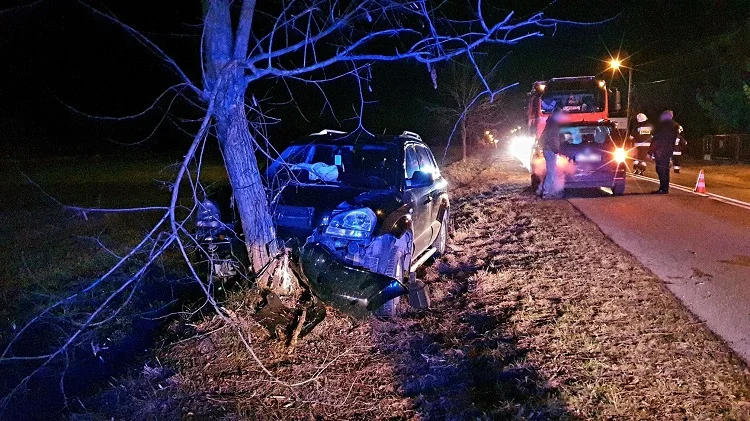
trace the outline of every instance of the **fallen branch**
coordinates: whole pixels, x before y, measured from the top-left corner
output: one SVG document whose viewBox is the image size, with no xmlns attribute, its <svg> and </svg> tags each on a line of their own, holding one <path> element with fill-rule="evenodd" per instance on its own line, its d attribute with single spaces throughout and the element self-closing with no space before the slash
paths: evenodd
<svg viewBox="0 0 750 421">
<path fill-rule="evenodd" d="M 290 355 L 293 353 L 298 341 L 299 336 L 306 318 L 307 310 L 304 306 L 302 309 L 296 325 L 289 340 L 288 345 L 287 354 Z"/>
</svg>

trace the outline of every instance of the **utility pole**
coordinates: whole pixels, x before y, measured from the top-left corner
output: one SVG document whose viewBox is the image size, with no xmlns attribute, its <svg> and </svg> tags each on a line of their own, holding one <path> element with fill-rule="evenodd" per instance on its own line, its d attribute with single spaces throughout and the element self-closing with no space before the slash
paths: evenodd
<svg viewBox="0 0 750 421">
<path fill-rule="evenodd" d="M 632 94 L 632 80 L 633 66 L 627 66 L 628 70 L 628 80 L 627 101 L 626 116 L 627 122 L 626 126 L 627 130 L 627 133 L 630 133 L 631 102 Z M 612 58 L 608 61 L 609 67 L 613 72 L 620 71 L 621 67 L 623 67 L 623 61 L 618 56 L 617 58 Z"/>
<path fill-rule="evenodd" d="M 628 81 L 627 104 L 626 114 L 627 122 L 627 133 L 630 133 L 631 115 L 631 108 L 632 86 L 632 75 L 633 71 L 632 66 L 628 66 Z"/>
</svg>

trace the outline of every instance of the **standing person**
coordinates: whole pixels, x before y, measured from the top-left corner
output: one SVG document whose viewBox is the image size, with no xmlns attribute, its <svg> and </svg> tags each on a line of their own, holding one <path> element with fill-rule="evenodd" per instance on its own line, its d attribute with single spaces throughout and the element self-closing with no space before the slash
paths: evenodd
<svg viewBox="0 0 750 421">
<path fill-rule="evenodd" d="M 557 168 L 557 155 L 560 151 L 561 147 L 560 136 L 560 118 L 562 114 L 562 109 L 556 108 L 548 119 L 541 135 L 540 140 L 543 146 L 543 154 L 545 159 L 546 169 L 546 174 L 543 182 L 541 186 L 541 196 L 546 199 L 562 198 L 562 191 L 555 191 L 555 186 L 556 178 L 559 176 Z"/>
<path fill-rule="evenodd" d="M 656 168 L 660 183 L 660 188 L 652 193 L 657 194 L 667 194 L 669 190 L 670 173 L 669 170 L 670 161 L 673 155 L 675 140 L 679 133 L 679 124 L 674 121 L 674 113 L 670 110 L 662 112 L 660 121 L 655 127 L 649 151 L 649 156 L 655 160 Z"/>
<path fill-rule="evenodd" d="M 648 120 L 647 116 L 643 113 L 639 113 L 636 117 L 637 123 L 633 136 L 634 142 L 634 146 L 636 150 L 633 172 L 642 176 L 647 168 L 647 163 L 646 161 L 651 143 L 653 129 L 653 125 Z"/>
<path fill-rule="evenodd" d="M 680 166 L 683 149 L 687 144 L 686 140 L 682 134 L 684 128 L 680 125 L 678 129 L 678 135 L 675 141 L 675 145 L 672 157 L 673 169 L 676 174 L 680 173 Z"/>
</svg>

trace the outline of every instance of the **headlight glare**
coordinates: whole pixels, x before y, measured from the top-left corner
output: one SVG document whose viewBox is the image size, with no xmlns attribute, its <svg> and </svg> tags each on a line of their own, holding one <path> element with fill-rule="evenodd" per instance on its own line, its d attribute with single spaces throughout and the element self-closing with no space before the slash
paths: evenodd
<svg viewBox="0 0 750 421">
<path fill-rule="evenodd" d="M 328 235 L 339 237 L 358 239 L 368 238 L 371 234 L 375 227 L 377 219 L 374 212 L 367 208 L 362 208 L 343 212 L 331 217 L 330 222 L 325 232 Z"/>
<path fill-rule="evenodd" d="M 616 147 L 614 154 L 614 158 L 617 163 L 621 163 L 625 162 L 627 155 L 627 154 L 624 148 L 622 148 L 618 147 L 617 149 Z"/>
<path fill-rule="evenodd" d="M 208 199 L 204 199 L 199 205 L 196 224 L 198 228 L 218 228 L 221 224 L 221 217 L 219 209 L 215 203 Z"/>
</svg>

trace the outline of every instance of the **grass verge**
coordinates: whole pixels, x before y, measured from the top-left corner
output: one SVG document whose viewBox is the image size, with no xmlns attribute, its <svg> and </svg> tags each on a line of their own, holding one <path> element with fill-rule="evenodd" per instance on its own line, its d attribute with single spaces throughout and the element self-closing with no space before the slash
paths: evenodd
<svg viewBox="0 0 750 421">
<path fill-rule="evenodd" d="M 392 321 L 369 320 L 358 324 L 332 311 L 322 324 L 301 340 L 292 354 L 252 320 L 253 292 L 238 294 L 226 305 L 247 322 L 244 331 L 274 379 L 268 376 L 248 356 L 236 335 L 212 316 L 172 326 L 178 339 L 158 350 L 153 362 L 87 403 L 90 419 L 317 419 L 750 419 L 750 378 L 747 367 L 664 288 L 660 281 L 564 201 L 541 202 L 528 191 L 528 175 L 509 159 L 495 157 L 455 164 L 444 171 L 451 181 L 453 226 L 450 252 L 419 275 L 431 285 L 434 307 L 427 312 L 403 308 L 400 318 Z"/>
</svg>

